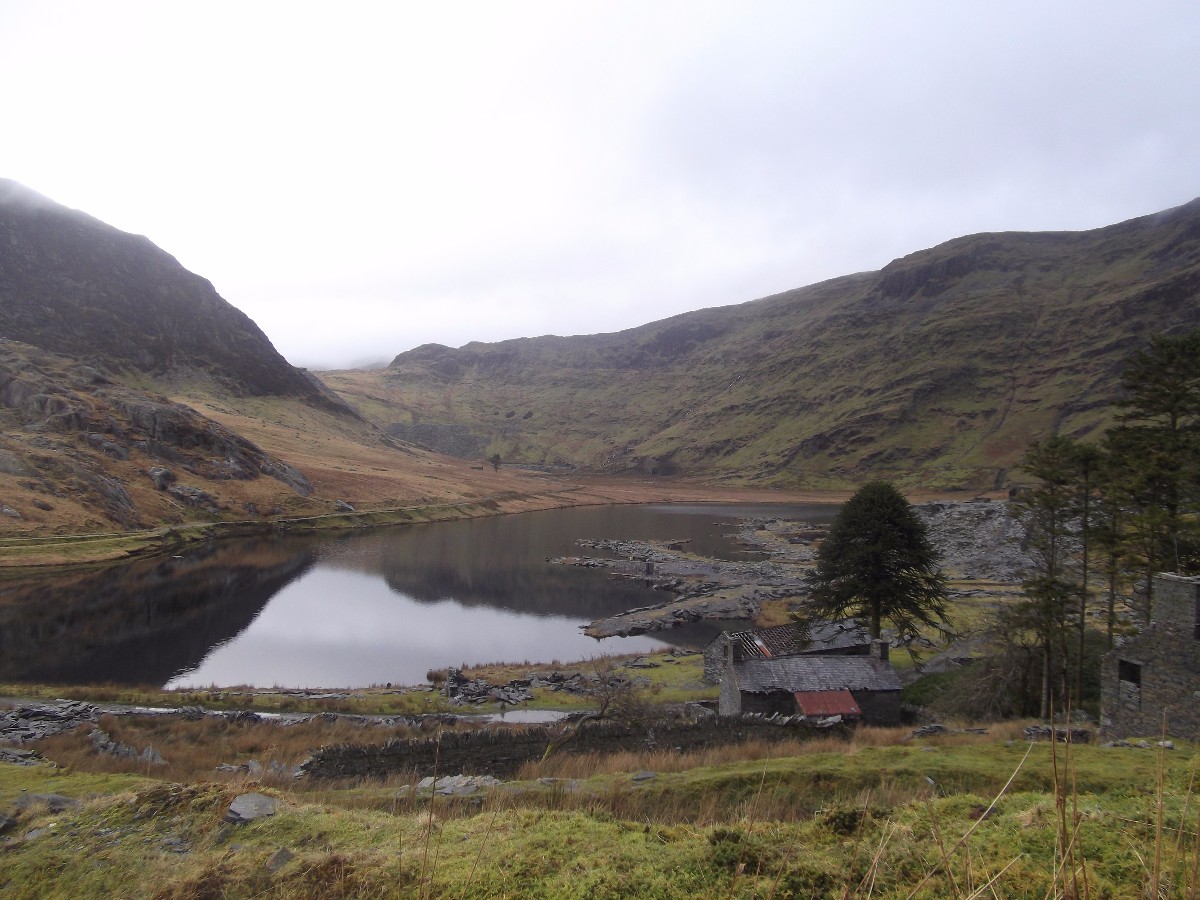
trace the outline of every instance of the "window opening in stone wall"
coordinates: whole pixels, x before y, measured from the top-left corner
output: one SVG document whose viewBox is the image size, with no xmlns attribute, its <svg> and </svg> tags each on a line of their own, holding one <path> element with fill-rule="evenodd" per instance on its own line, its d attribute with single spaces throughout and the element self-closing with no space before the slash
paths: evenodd
<svg viewBox="0 0 1200 900">
<path fill-rule="evenodd" d="M 1125 660 L 1118 660 L 1118 675 L 1119 683 L 1118 687 L 1119 701 L 1124 705 L 1140 708 L 1141 690 L 1141 665 Z"/>
<path fill-rule="evenodd" d="M 1141 665 L 1125 660 L 1119 660 L 1118 665 L 1118 672 L 1119 680 L 1133 684 L 1140 687 L 1141 683 Z"/>
</svg>

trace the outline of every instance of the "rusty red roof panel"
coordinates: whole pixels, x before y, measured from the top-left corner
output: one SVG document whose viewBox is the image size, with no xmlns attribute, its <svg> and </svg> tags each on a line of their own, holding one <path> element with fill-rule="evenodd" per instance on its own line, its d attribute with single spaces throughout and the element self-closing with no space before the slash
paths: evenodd
<svg viewBox="0 0 1200 900">
<path fill-rule="evenodd" d="M 816 717 L 826 717 L 836 715 L 848 717 L 861 717 L 861 711 L 849 690 L 829 690 L 825 691 L 801 691 L 794 694 L 799 711 L 805 716 Z"/>
</svg>

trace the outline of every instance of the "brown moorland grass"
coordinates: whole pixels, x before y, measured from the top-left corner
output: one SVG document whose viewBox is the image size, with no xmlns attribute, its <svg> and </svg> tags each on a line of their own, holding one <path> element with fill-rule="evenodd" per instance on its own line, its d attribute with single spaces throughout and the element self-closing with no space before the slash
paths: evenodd
<svg viewBox="0 0 1200 900">
<path fill-rule="evenodd" d="M 1191 897 L 1196 890 L 1195 753 L 1189 745 L 1171 753 L 1095 747 L 1062 748 L 1010 739 L 1021 723 L 996 727 L 992 736 L 962 735 L 909 743 L 900 729 L 865 731 L 842 743 L 817 741 L 806 755 L 705 765 L 639 782 L 620 770 L 572 784 L 524 782 L 468 798 L 442 798 L 397 791 L 395 783 L 369 782 L 294 795 L 292 786 L 173 784 L 140 780 L 110 783 L 119 794 L 86 803 L 77 813 L 51 814 L 36 807 L 21 814 L 19 829 L 41 829 L 41 837 L 8 845 L 0 885 L 17 897 L 56 896 L 68 884 L 75 896 L 152 895 L 176 897 L 325 896 L 759 897 L 1126 897 L 1157 885 L 1163 896 Z M 0 796 L 21 784 L 74 793 L 97 790 L 106 776 L 0 767 Z M 235 792 L 253 788 L 282 798 L 283 810 L 271 819 L 232 832 L 219 818 Z M 281 862 L 270 862 L 281 847 L 290 849 Z"/>
<path fill-rule="evenodd" d="M 115 742 L 134 748 L 138 753 L 151 746 L 166 760 L 166 765 L 152 766 L 137 758 L 123 758 L 99 753 L 90 738 L 91 726 L 82 726 L 74 732 L 47 737 L 37 744 L 40 753 L 72 771 L 100 773 L 138 773 L 173 781 L 238 779 L 215 771 L 220 764 L 243 765 L 252 759 L 266 769 L 274 762 L 289 770 L 304 760 L 317 747 L 344 743 L 375 744 L 396 737 L 417 737 L 421 732 L 415 728 L 386 728 L 360 725 L 341 717 L 328 722 L 320 717 L 294 725 L 238 721 L 209 717 L 193 721 L 174 716 L 102 716 L 97 725 Z"/>
</svg>

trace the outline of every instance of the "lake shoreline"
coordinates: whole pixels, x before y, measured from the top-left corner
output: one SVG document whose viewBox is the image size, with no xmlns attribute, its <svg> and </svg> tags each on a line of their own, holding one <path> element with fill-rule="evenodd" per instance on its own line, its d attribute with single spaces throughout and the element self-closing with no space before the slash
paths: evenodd
<svg viewBox="0 0 1200 900">
<path fill-rule="evenodd" d="M 39 571 L 62 572 L 175 553 L 189 545 L 231 538 L 287 533 L 332 533 L 382 527 L 448 521 L 580 506 L 703 502 L 783 505 L 803 503 L 841 503 L 850 496 L 851 491 L 785 490 L 709 485 L 688 480 L 658 477 L 645 479 L 593 476 L 548 484 L 545 492 L 515 493 L 400 507 L 383 507 L 312 516 L 188 523 L 146 530 L 55 535 L 10 534 L 0 539 L 0 580 L 8 575 L 26 575 Z M 966 491 L 925 491 L 910 493 L 909 500 L 964 500 Z"/>
</svg>

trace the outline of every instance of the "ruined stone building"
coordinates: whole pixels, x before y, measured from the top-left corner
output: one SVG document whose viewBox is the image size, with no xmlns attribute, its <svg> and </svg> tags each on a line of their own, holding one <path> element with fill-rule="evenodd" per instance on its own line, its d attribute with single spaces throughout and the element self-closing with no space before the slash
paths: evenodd
<svg viewBox="0 0 1200 900">
<path fill-rule="evenodd" d="M 871 644 L 870 655 L 805 654 L 778 658 L 761 657 L 732 661 L 726 666 L 720 682 L 719 713 L 725 717 L 748 713 L 792 715 L 799 714 L 815 718 L 839 715 L 847 720 L 882 725 L 899 724 L 901 711 L 900 681 L 888 658 L 887 641 L 876 641 Z"/>
<path fill-rule="evenodd" d="M 870 653 L 871 640 L 868 630 L 856 619 L 850 618 L 834 622 L 822 620 L 792 623 L 760 629 L 722 633 L 707 645 L 703 652 L 704 680 L 712 684 L 719 684 L 724 673 L 730 664 L 752 659 L 774 659 L 813 654 L 866 655 Z"/>
<path fill-rule="evenodd" d="M 1154 578 L 1154 618 L 1141 633 L 1105 656 L 1102 669 L 1102 728 L 1105 734 L 1115 737 L 1137 736 L 1150 737 L 1162 733 L 1165 713 L 1167 731 L 1171 736 L 1200 741 L 1200 578 L 1161 573 Z"/>
</svg>

